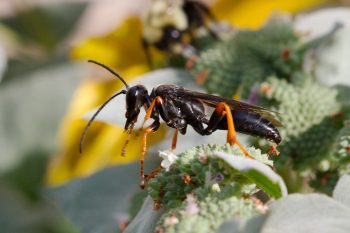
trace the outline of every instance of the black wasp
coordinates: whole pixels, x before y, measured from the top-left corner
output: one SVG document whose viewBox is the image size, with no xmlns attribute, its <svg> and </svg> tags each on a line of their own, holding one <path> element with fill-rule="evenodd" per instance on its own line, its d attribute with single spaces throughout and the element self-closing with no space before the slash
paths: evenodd
<svg viewBox="0 0 350 233">
<path fill-rule="evenodd" d="M 209 135 L 217 130 L 228 130 L 227 143 L 232 145 L 236 143 L 246 156 L 251 157 L 247 151 L 236 138 L 236 131 L 246 134 L 263 138 L 274 142 L 278 144 L 282 141 L 277 127 L 282 125 L 274 116 L 274 112 L 261 107 L 230 99 L 189 90 L 177 85 L 167 84 L 160 85 L 154 88 L 149 95 L 146 88 L 142 85 L 137 85 L 130 87 L 120 75 L 108 67 L 95 61 L 89 61 L 106 69 L 117 77 L 124 83 L 126 90 L 122 90 L 111 97 L 98 109 L 88 123 L 81 138 L 80 147 L 81 152 L 84 138 L 90 125 L 102 109 L 114 98 L 121 94 L 126 94 L 126 111 L 125 116 L 126 118 L 125 129 L 130 136 L 142 107 L 146 109 L 146 114 L 143 124 L 148 119 L 153 118 L 153 123 L 145 129 L 142 141 L 142 146 L 140 162 L 141 187 L 144 188 L 146 179 L 153 177 L 160 168 L 157 169 L 148 176 L 144 176 L 144 160 L 146 152 L 146 143 L 147 135 L 157 130 L 160 126 L 160 118 L 162 118 L 168 126 L 175 129 L 171 148 L 175 150 L 178 132 L 185 134 L 189 124 L 199 135 Z M 215 109 L 209 117 L 205 111 L 205 105 Z M 125 150 L 126 142 L 123 150 Z"/>
<path fill-rule="evenodd" d="M 191 45 L 199 29 L 205 29 L 212 37 L 217 38 L 217 34 L 208 27 L 208 21 L 215 22 L 215 18 L 207 6 L 200 1 L 192 0 L 152 0 L 150 7 L 143 18 L 143 27 L 142 44 L 145 50 L 148 61 L 151 66 L 153 66 L 149 52 L 149 47 L 153 46 L 162 51 L 172 54 L 184 54 L 186 50 L 190 55 L 194 53 L 194 49 Z"/>
</svg>

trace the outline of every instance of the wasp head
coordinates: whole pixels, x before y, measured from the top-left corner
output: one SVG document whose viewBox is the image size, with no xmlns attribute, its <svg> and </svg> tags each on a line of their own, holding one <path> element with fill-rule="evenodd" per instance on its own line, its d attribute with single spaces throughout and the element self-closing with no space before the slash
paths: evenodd
<svg viewBox="0 0 350 233">
<path fill-rule="evenodd" d="M 148 100 L 148 92 L 144 85 L 137 85 L 129 88 L 126 94 L 126 111 L 125 116 L 127 119 L 124 129 L 127 130 L 137 121 L 137 118 L 140 112 L 140 110 Z"/>
</svg>

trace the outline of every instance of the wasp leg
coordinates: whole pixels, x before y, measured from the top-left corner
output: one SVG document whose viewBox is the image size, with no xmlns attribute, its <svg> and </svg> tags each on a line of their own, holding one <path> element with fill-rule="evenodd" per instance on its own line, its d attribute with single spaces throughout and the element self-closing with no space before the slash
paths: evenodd
<svg viewBox="0 0 350 233">
<path fill-rule="evenodd" d="M 159 128 L 160 124 L 159 119 L 160 118 L 156 117 L 154 123 L 153 121 L 152 125 L 147 128 L 143 136 L 142 141 L 142 146 L 140 162 L 140 172 L 141 180 L 140 187 L 143 189 L 145 186 L 146 181 L 144 173 L 144 160 L 147 149 L 147 135 L 155 131 Z M 159 110 L 163 117 L 163 119 L 167 121 L 169 118 L 165 111 L 163 103 L 164 103 L 163 99 L 159 96 L 157 96 L 151 103 L 148 109 L 147 109 L 145 118 L 143 124 L 151 117 L 154 111 L 156 106 L 158 106 Z M 143 128 L 143 125 L 140 127 Z"/>
<path fill-rule="evenodd" d="M 155 107 L 156 105 L 161 107 L 160 111 L 163 117 L 163 118 L 168 119 L 168 117 L 164 110 L 163 105 L 164 101 L 163 100 L 160 96 L 157 96 L 151 103 L 146 112 L 146 114 L 144 120 L 142 124 L 141 129 L 143 129 L 144 125 L 145 124 L 147 120 L 151 118 L 153 111 L 154 113 Z"/>
<path fill-rule="evenodd" d="M 174 151 L 176 148 L 178 135 L 179 129 L 175 129 L 173 137 L 172 142 L 171 150 Z"/>
<path fill-rule="evenodd" d="M 159 121 L 155 121 L 146 129 L 142 139 L 141 155 L 140 160 L 140 174 L 141 180 L 140 185 L 141 189 L 144 189 L 145 185 L 145 178 L 146 178 L 144 174 L 144 162 L 145 156 L 147 149 L 147 135 L 151 133 L 156 131 L 159 127 L 160 126 L 160 122 Z"/>
<path fill-rule="evenodd" d="M 253 158 L 244 147 L 237 139 L 236 137 L 236 133 L 233 119 L 230 107 L 224 102 L 220 102 L 216 107 L 209 121 L 208 126 L 204 131 L 208 134 L 210 134 L 217 129 L 218 126 L 221 120 L 222 121 L 226 116 L 227 122 L 228 131 L 227 136 L 227 142 L 231 145 L 237 144 L 238 146 L 243 152 L 247 157 Z"/>
<path fill-rule="evenodd" d="M 159 166 L 156 168 L 148 174 L 146 175 L 145 176 L 145 181 L 147 182 L 151 179 L 155 177 L 159 172 L 163 170 L 163 167 Z"/>
</svg>

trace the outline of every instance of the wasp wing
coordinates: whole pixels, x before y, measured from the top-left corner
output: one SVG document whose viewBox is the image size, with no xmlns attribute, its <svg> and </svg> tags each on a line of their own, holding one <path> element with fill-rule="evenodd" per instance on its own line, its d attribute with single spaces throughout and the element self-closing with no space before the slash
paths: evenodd
<svg viewBox="0 0 350 233">
<path fill-rule="evenodd" d="M 184 90 L 184 94 L 188 97 L 200 100 L 200 101 L 209 106 L 215 108 L 219 102 L 225 102 L 233 110 L 245 112 L 253 112 L 258 114 L 270 121 L 271 123 L 277 127 L 281 127 L 283 126 L 279 119 L 276 117 L 280 114 L 278 112 L 272 111 L 262 107 L 254 105 L 232 99 L 222 97 L 208 94 L 194 91 L 186 90 Z"/>
</svg>

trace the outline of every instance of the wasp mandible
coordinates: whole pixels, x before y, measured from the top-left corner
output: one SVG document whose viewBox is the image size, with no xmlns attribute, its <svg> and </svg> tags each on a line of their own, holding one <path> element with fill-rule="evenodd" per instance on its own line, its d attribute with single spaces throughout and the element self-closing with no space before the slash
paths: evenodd
<svg viewBox="0 0 350 233">
<path fill-rule="evenodd" d="M 144 170 L 144 162 L 147 146 L 147 136 L 151 133 L 157 131 L 160 126 L 160 119 L 164 120 L 167 125 L 175 130 L 172 142 L 172 150 L 176 148 L 177 137 L 179 132 L 184 135 L 189 124 L 199 135 L 209 135 L 218 130 L 227 130 L 227 143 L 232 145 L 236 144 L 243 151 L 246 156 L 251 157 L 245 148 L 236 138 L 236 131 L 242 133 L 263 138 L 272 141 L 278 145 L 281 141 L 281 137 L 277 127 L 282 125 L 275 116 L 275 112 L 270 111 L 264 108 L 231 99 L 189 90 L 177 85 L 167 84 L 163 84 L 156 87 L 149 93 L 145 86 L 141 85 L 137 85 L 130 87 L 120 75 L 105 65 L 95 61 L 90 60 L 89 62 L 96 64 L 106 69 L 122 81 L 126 89 L 115 94 L 99 107 L 87 124 L 80 141 L 80 153 L 82 150 L 83 142 L 87 132 L 91 124 L 103 108 L 113 99 L 121 94 L 126 94 L 126 122 L 124 128 L 130 136 L 142 108 L 146 108 L 146 115 L 142 127 L 148 119 L 153 119 L 153 122 L 146 128 L 142 138 L 142 142 L 140 162 L 140 175 L 141 179 L 140 186 L 144 189 L 146 181 L 155 175 L 162 168 L 158 168 L 145 177 Z M 206 112 L 206 106 L 214 109 L 210 116 Z M 123 149 L 124 151 L 128 140 L 127 140 Z"/>
</svg>

